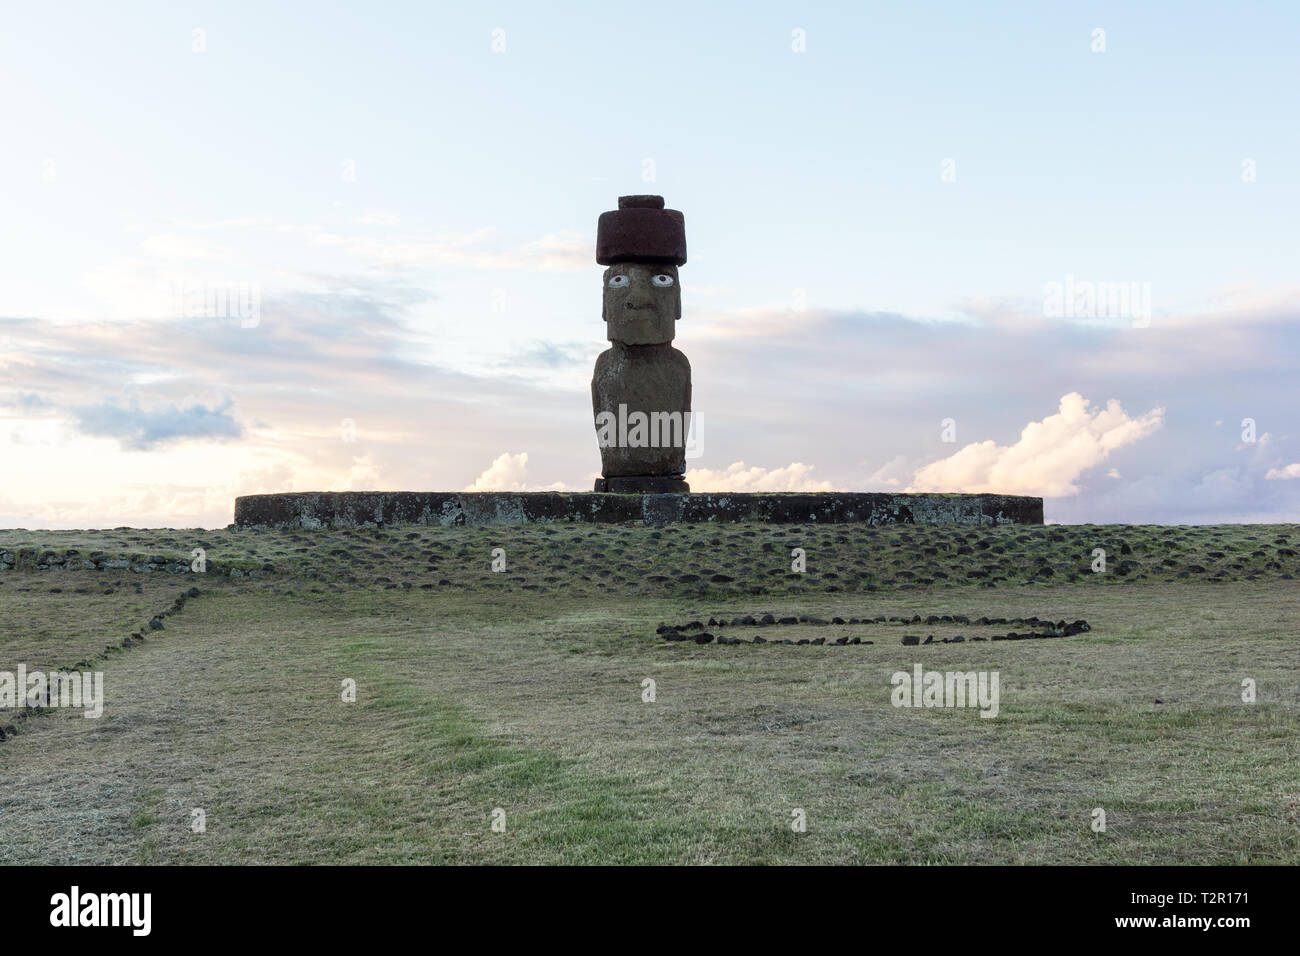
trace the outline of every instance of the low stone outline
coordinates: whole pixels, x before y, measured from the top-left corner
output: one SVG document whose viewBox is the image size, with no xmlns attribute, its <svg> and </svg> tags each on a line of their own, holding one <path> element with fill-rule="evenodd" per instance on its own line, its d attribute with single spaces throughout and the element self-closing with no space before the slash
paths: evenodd
<svg viewBox="0 0 1300 956">
<path fill-rule="evenodd" d="M 1036 616 L 1025 618 L 991 618 L 984 616 L 972 621 L 967 615 L 930 615 L 924 618 L 917 614 L 910 618 L 880 615 L 872 618 L 844 618 L 836 616 L 829 620 L 808 615 L 777 617 L 769 612 L 759 616 L 747 615 L 729 620 L 710 617 L 707 623 L 694 621 L 681 625 L 659 624 L 655 634 L 670 642 L 692 641 L 700 645 L 714 643 L 718 645 L 767 644 L 794 646 L 822 646 L 873 645 L 875 642 L 855 637 L 842 637 L 827 645 L 825 638 L 790 640 L 768 640 L 757 635 L 749 641 L 705 631 L 704 627 L 749 627 L 809 625 L 816 626 L 863 626 L 896 625 L 903 626 L 947 624 L 973 626 L 1017 625 L 1043 629 L 1024 633 L 1010 632 L 1005 634 L 970 637 L 972 642 L 1042 639 L 1074 636 L 1091 631 L 1091 625 L 1085 620 L 1080 619 L 1073 622 L 1044 620 Z M 904 635 L 901 640 L 902 646 L 960 643 L 968 641 L 964 634 L 935 641 L 932 634 L 922 642 L 918 635 Z"/>
<path fill-rule="evenodd" d="M 132 633 L 117 645 L 105 645 L 105 651 L 70 666 L 56 666 L 45 670 L 54 672 L 81 671 L 90 669 L 103 660 L 107 654 L 130 649 L 146 641 L 144 631 L 164 630 L 163 618 L 170 617 L 184 609 L 187 600 L 201 596 L 202 592 L 196 587 L 190 587 L 180 593 L 171 606 L 155 615 L 137 632 Z M 0 728 L 0 743 L 19 733 L 19 726 L 52 709 L 44 706 L 24 704 L 21 709 L 16 708 L 12 721 Z"/>
</svg>

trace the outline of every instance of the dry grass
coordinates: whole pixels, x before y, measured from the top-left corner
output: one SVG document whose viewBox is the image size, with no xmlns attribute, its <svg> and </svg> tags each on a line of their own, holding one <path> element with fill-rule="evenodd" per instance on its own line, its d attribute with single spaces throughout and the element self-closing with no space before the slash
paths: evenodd
<svg viewBox="0 0 1300 956">
<path fill-rule="evenodd" d="M 948 862 L 1299 863 L 1300 615 L 1292 526 L 1237 528 L 786 529 L 751 526 L 651 529 L 563 527 L 549 529 L 395 529 L 326 534 L 201 532 L 215 558 L 275 568 L 256 580 L 198 582 L 204 592 L 142 646 L 101 656 L 109 702 L 100 721 L 61 711 L 34 718 L 0 748 L 0 860 L 17 863 L 248 862 Z M 97 572 L 19 571 L 0 573 L 0 668 L 75 660 L 121 641 L 196 579 Z M 1089 619 L 1092 633 L 1044 641 L 900 647 L 901 633 L 975 633 L 971 627 L 857 629 L 872 647 L 670 645 L 653 637 L 656 624 L 762 612 L 835 616 L 958 614 Z M 998 670 L 1002 715 L 986 721 L 973 710 L 908 710 L 891 707 L 889 676 L 918 662 L 933 670 Z M 0 532 L 0 547 L 70 547 L 189 554 L 186 532 Z M 1086 572 L 1093 546 L 1140 564 L 1123 575 Z M 809 575 L 787 576 L 791 541 L 808 549 Z M 494 575 L 487 566 L 491 547 L 505 546 L 511 569 Z M 342 679 L 358 681 L 358 703 L 340 701 Z M 190 832 L 193 807 L 207 810 L 207 833 Z M 1107 810 L 1107 833 L 1090 831 L 1093 807 Z M 1258 703 L 1241 702 L 1240 681 L 1257 681 Z M 792 809 L 807 810 L 808 832 L 790 830 Z M 490 812 L 505 809 L 507 833 L 492 833 Z M 641 702 L 643 678 L 656 681 L 657 702 Z M 1043 563 L 1064 568 L 1045 581 Z"/>
</svg>

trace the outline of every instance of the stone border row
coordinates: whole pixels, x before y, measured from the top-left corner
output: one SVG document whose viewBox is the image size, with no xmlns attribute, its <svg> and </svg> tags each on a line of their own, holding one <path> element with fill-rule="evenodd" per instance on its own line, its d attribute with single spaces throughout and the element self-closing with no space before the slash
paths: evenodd
<svg viewBox="0 0 1300 956">
<path fill-rule="evenodd" d="M 133 632 L 116 645 L 111 644 L 105 645 L 104 651 L 89 658 L 80 660 L 75 665 L 49 668 L 55 672 L 78 671 L 92 668 L 108 654 L 132 648 L 146 641 L 145 632 L 152 632 L 164 629 L 163 619 L 183 611 L 187 599 L 199 597 L 202 593 L 198 587 L 191 587 L 180 593 L 171 606 L 155 615 L 137 632 Z M 44 706 L 26 704 L 20 709 L 16 708 L 12 721 L 0 727 L 0 742 L 18 733 L 18 726 L 45 712 L 48 708 Z"/>
<path fill-rule="evenodd" d="M 777 617 L 769 612 L 758 616 L 746 615 L 730 619 L 710 617 L 707 624 L 697 620 L 681 625 L 659 624 L 655 634 L 669 642 L 693 641 L 700 645 L 715 643 L 722 645 L 757 644 L 778 644 L 796 646 L 826 646 L 826 638 L 769 640 L 757 635 L 750 641 L 705 631 L 705 627 L 751 627 L 808 625 L 829 626 L 897 625 L 901 626 L 946 624 L 976 626 L 994 626 L 1017 625 L 1040 629 L 1022 633 L 1013 631 L 987 636 L 972 636 L 968 640 L 977 642 L 1056 638 L 1073 636 L 1091 631 L 1090 623 L 1081 619 L 1073 622 L 1044 620 L 1036 616 L 1025 618 L 980 617 L 974 620 L 965 615 L 929 615 L 923 618 L 918 614 L 909 618 L 898 616 L 855 617 L 826 619 L 807 615 Z M 916 635 L 905 635 L 900 639 L 903 646 L 958 643 L 965 643 L 968 638 L 961 634 L 936 641 L 932 634 L 923 641 Z M 845 636 L 832 641 L 830 646 L 873 645 L 873 641 Z"/>
</svg>

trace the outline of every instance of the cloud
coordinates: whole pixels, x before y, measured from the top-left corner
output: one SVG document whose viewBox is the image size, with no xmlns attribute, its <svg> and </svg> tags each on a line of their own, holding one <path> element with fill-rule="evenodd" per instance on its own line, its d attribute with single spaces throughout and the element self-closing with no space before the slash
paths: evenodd
<svg viewBox="0 0 1300 956">
<path fill-rule="evenodd" d="M 488 468 L 483 472 L 469 485 L 464 490 L 468 492 L 499 491 L 523 491 L 527 468 L 528 453 L 523 452 L 516 454 L 504 453 L 497 457 Z"/>
<path fill-rule="evenodd" d="M 883 486 L 895 490 L 905 484 L 912 474 L 912 469 L 907 467 L 907 459 L 901 455 L 895 457 L 872 473 L 866 480 L 867 490 L 874 490 Z"/>
<path fill-rule="evenodd" d="M 382 481 L 380 475 L 380 467 L 368 455 L 354 458 L 343 481 L 343 490 L 349 491 L 370 490 L 379 490 L 382 486 Z"/>
<path fill-rule="evenodd" d="M 70 323 L 0 317 L 0 442 L 25 463 L 3 489 L 0 524 L 221 526 L 230 521 L 233 494 L 352 487 L 452 489 L 465 487 L 506 448 L 529 449 L 526 470 L 507 483 L 527 489 L 529 472 L 589 490 L 600 460 L 590 419 L 589 370 L 603 342 L 580 343 L 572 332 L 538 345 L 537 330 L 499 341 L 499 360 L 468 364 L 427 323 L 439 299 L 415 278 L 336 272 L 327 262 L 304 278 L 312 291 L 264 293 L 260 326 L 248 329 L 232 318 Z M 1045 322 L 999 326 L 979 320 L 945 323 L 881 312 L 808 310 L 799 314 L 782 303 L 768 310 L 685 316 L 676 342 L 693 364 L 693 405 L 709 417 L 709 458 L 691 462 L 693 488 L 904 490 L 923 469 L 961 447 L 940 443 L 942 418 L 956 417 L 961 437 L 1015 447 L 1025 423 L 1069 394 L 1121 396 L 1127 409 L 1169 409 L 1153 434 L 1108 451 L 1092 482 L 1061 481 L 1070 497 L 1048 498 L 1048 519 L 1069 522 L 1293 521 L 1300 512 L 1300 480 L 1280 480 L 1299 457 L 1283 425 L 1300 415 L 1293 375 L 1300 331 L 1295 311 L 1241 321 L 1231 311 L 1182 327 L 1158 315 L 1146 329 L 1085 329 Z M 235 401 L 244 435 L 237 441 L 183 441 L 130 451 L 75 430 L 73 408 L 101 406 L 107 396 L 136 397 L 147 410 Z M 1243 445 L 1234 424 L 1249 414 L 1277 440 Z M 14 409 L 7 398 L 38 394 L 51 405 Z M 340 421 L 349 417 L 359 426 L 355 443 L 340 440 Z M 97 485 L 87 490 L 79 466 L 94 459 Z M 797 463 L 768 470 L 742 464 L 754 459 Z M 1002 481 L 977 468 L 977 481 Z M 1124 480 L 1102 480 L 1112 466 Z"/>
<path fill-rule="evenodd" d="M 164 259 L 193 260 L 211 262 L 221 262 L 230 261 L 233 257 L 231 250 L 207 239 L 179 234 L 165 234 L 149 237 L 141 242 L 141 248 L 154 255 Z"/>
<path fill-rule="evenodd" d="M 1283 468 L 1273 468 L 1268 471 L 1265 476 L 1266 480 L 1284 480 L 1300 478 L 1300 462 L 1287 465 Z"/>
<path fill-rule="evenodd" d="M 396 225 L 400 223 L 401 219 L 397 215 L 386 210 L 375 208 L 369 208 L 362 216 L 358 217 L 356 221 L 361 224 L 368 225 Z"/>
<path fill-rule="evenodd" d="M 721 470 L 699 469 L 689 470 L 685 477 L 693 492 L 818 492 L 834 490 L 830 481 L 812 479 L 811 474 L 814 467 L 800 462 L 794 462 L 784 467 L 769 469 L 757 466 L 747 468 L 743 461 L 738 461 Z"/>
<path fill-rule="evenodd" d="M 768 342 L 788 336 L 793 332 L 808 334 L 811 330 L 824 329 L 833 322 L 833 315 L 823 310 L 805 308 L 797 311 L 792 307 L 758 307 L 730 311 L 718 310 L 698 310 L 689 316 L 693 337 L 726 343 L 734 339 L 747 339 L 754 343 Z"/>
<path fill-rule="evenodd" d="M 503 361 L 501 365 L 515 368 L 524 367 L 554 369 L 577 366 L 586 367 L 590 365 L 593 359 L 593 351 L 590 343 L 556 343 L 539 340 L 528 346 L 519 349 L 507 360 Z"/>
<path fill-rule="evenodd" d="M 373 236 L 346 235 L 318 230 L 303 230 L 309 241 L 318 245 L 336 248 L 371 265 L 391 269 L 430 265 L 445 265 L 488 270 L 523 270 L 537 272 L 567 272 L 591 269 L 594 243 L 574 233 L 548 234 L 513 248 L 505 248 L 497 239 L 497 229 L 484 228 L 461 234 L 386 239 Z"/>
<path fill-rule="evenodd" d="M 548 234 L 537 240 L 525 244 L 522 249 L 522 257 L 527 267 L 539 271 L 549 271 L 553 272 L 585 270 L 592 267 L 594 242 L 576 233 L 567 232 Z"/>
<path fill-rule="evenodd" d="M 1111 399 L 1104 410 L 1089 411 L 1090 401 L 1075 391 L 1061 397 L 1058 413 L 1025 426 L 1017 443 L 1001 447 L 991 440 L 968 445 L 949 457 L 919 468 L 908 491 L 1027 494 L 1055 497 L 1075 496 L 1080 490 L 1076 482 L 1083 472 L 1102 463 L 1112 452 L 1152 434 L 1163 425 L 1165 408 L 1157 408 L 1138 418 L 1129 418 L 1117 400 Z"/>
<path fill-rule="evenodd" d="M 551 491 L 562 491 L 571 490 L 563 483 L 557 482 L 543 488 L 530 488 L 527 482 L 527 474 L 528 452 L 521 452 L 516 454 L 504 453 L 497 457 L 488 468 L 463 490 L 469 492 L 546 490 Z"/>
<path fill-rule="evenodd" d="M 182 409 L 172 402 L 146 411 L 134 397 L 127 408 L 110 401 L 90 406 L 80 406 L 73 410 L 79 430 L 90 436 L 115 438 L 127 450 L 148 450 L 159 444 L 187 439 L 237 439 L 243 435 L 243 428 L 227 411 L 233 403 L 228 400 L 218 407 L 211 408 L 197 403 Z"/>
<path fill-rule="evenodd" d="M 21 409 L 28 412 L 43 409 L 54 408 L 52 403 L 36 393 L 18 393 L 8 399 L 0 401 L 0 407 L 12 407 Z"/>
</svg>

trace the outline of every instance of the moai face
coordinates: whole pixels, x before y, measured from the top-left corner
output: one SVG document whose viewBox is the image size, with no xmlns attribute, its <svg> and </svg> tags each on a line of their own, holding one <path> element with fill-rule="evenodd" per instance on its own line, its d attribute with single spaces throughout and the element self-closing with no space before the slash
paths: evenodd
<svg viewBox="0 0 1300 956">
<path fill-rule="evenodd" d="M 675 334 L 675 323 L 681 314 L 681 298 L 677 267 L 673 265 L 637 262 L 627 262 L 608 266 L 603 277 L 604 288 L 602 316 L 607 324 L 607 339 L 627 345 L 665 344 L 672 341 Z"/>
</svg>

